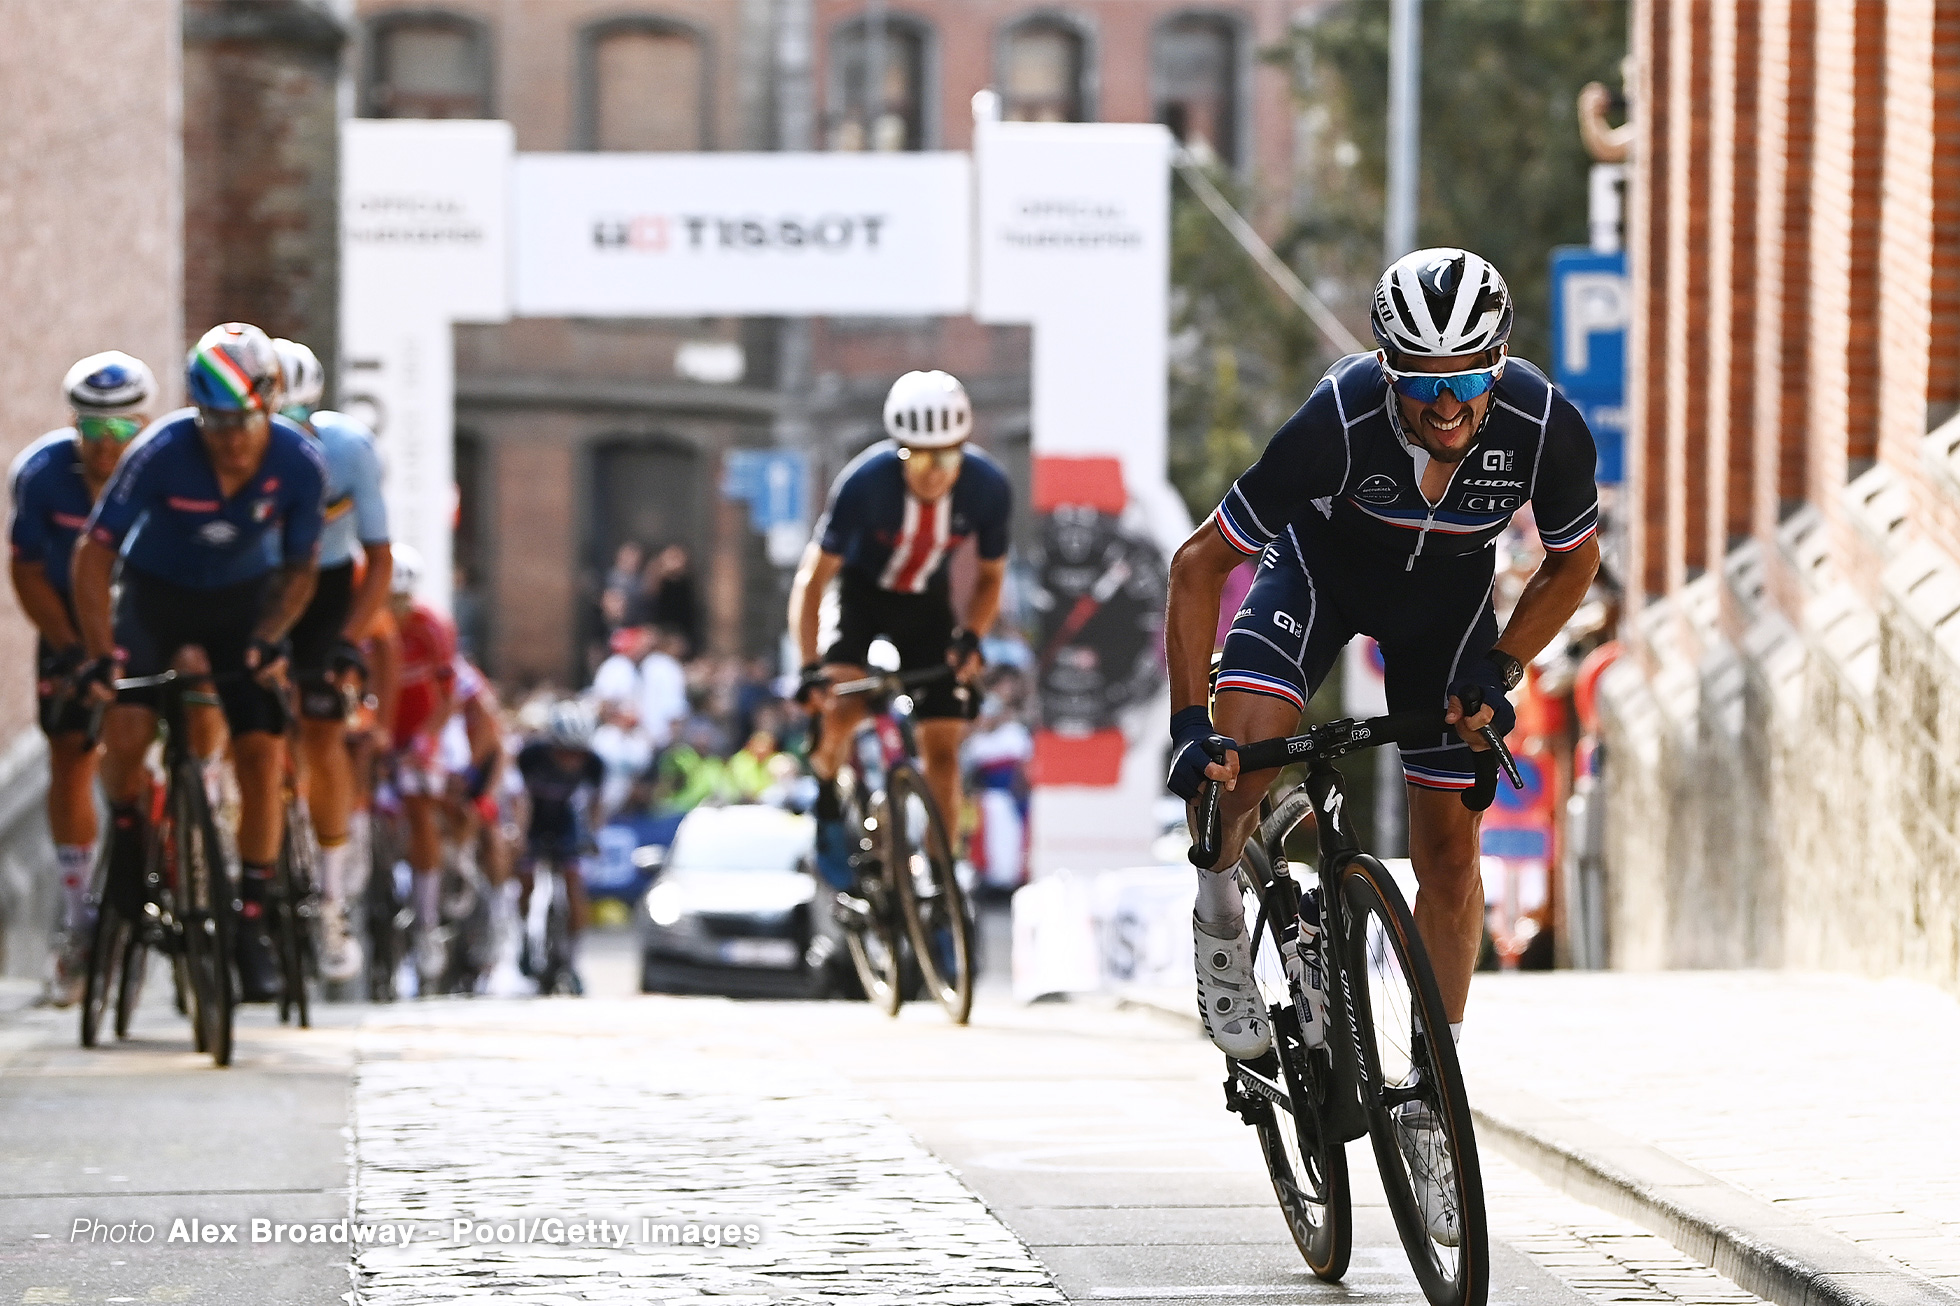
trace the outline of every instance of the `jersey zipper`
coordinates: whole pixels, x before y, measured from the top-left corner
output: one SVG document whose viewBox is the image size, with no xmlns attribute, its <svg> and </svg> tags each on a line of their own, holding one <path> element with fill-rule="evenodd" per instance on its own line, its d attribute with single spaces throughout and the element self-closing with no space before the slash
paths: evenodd
<svg viewBox="0 0 1960 1306">
<path fill-rule="evenodd" d="M 1417 481 L 1418 495 L 1423 498 L 1427 506 L 1427 513 L 1414 548 L 1405 565 L 1405 573 L 1412 572 L 1416 560 L 1420 555 L 1434 519 L 1435 514 L 1441 503 L 1446 501 L 1453 485 L 1456 470 L 1460 469 L 1464 460 L 1460 460 L 1452 469 L 1442 494 L 1436 502 L 1430 503 L 1422 490 L 1419 476 Z"/>
</svg>

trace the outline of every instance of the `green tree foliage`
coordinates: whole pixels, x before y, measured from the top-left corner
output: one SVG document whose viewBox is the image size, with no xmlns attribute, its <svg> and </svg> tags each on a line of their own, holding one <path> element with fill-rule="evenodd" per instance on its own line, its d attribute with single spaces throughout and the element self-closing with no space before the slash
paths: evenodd
<svg viewBox="0 0 1960 1306">
<path fill-rule="evenodd" d="M 1548 266 L 1552 247 L 1586 240 L 1587 159 L 1578 132 L 1574 105 L 1579 87 L 1595 79 L 1617 88 L 1627 39 L 1627 0 L 1424 0 L 1419 238 L 1426 244 L 1464 245 L 1491 258 L 1508 279 L 1519 307 L 1513 351 L 1548 364 Z M 1304 399 L 1335 353 L 1179 180 L 1173 182 L 1170 474 L 1196 519 L 1208 514 L 1232 479 L 1257 456 L 1271 433 Z M 1290 43 L 1263 56 L 1292 70 L 1300 136 L 1295 176 L 1261 179 L 1263 193 L 1292 196 L 1274 249 L 1365 341 L 1367 300 L 1382 265 L 1389 6 L 1381 0 L 1344 0 L 1295 30 Z M 1211 177 L 1242 212 L 1249 211 L 1247 189 L 1215 168 Z"/>
<path fill-rule="evenodd" d="M 1574 105 L 1580 87 L 1595 80 L 1617 88 L 1627 44 L 1628 8 L 1624 0 L 1425 0 L 1423 12 L 1419 237 L 1423 244 L 1471 247 L 1497 264 L 1518 302 L 1513 352 L 1540 362 L 1549 362 L 1548 256 L 1555 245 L 1585 243 L 1589 160 L 1580 141 Z M 1361 227 L 1379 234 L 1386 172 L 1389 6 L 1376 0 L 1348 0 L 1294 37 L 1308 48 L 1320 95 L 1335 101 L 1358 156 L 1349 194 L 1329 197 L 1322 226 L 1345 236 Z"/>
</svg>

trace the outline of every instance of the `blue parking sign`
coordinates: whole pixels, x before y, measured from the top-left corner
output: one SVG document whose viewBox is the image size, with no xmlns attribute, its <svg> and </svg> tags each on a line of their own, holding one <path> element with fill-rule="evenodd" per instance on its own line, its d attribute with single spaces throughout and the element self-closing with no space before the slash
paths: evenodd
<svg viewBox="0 0 1960 1306">
<path fill-rule="evenodd" d="M 722 495 L 748 503 L 752 527 L 764 533 L 775 527 L 800 525 L 807 520 L 807 487 L 809 479 L 809 457 L 805 451 L 782 449 L 739 449 L 725 455 Z"/>
<path fill-rule="evenodd" d="M 1551 263 L 1551 327 L 1554 380 L 1587 420 L 1599 449 L 1598 480 L 1604 484 L 1619 484 L 1624 478 L 1626 343 L 1632 301 L 1623 252 L 1601 254 L 1584 247 L 1561 247 L 1553 251 Z"/>
</svg>

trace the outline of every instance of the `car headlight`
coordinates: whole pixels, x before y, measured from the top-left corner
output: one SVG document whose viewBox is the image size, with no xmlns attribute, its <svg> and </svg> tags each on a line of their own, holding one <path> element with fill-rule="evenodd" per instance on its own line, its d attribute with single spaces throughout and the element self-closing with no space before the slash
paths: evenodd
<svg viewBox="0 0 1960 1306">
<path fill-rule="evenodd" d="M 649 918 L 653 924 L 665 927 L 674 926 L 685 914 L 684 895 L 678 886 L 668 883 L 659 883 L 649 890 L 645 901 Z"/>
</svg>

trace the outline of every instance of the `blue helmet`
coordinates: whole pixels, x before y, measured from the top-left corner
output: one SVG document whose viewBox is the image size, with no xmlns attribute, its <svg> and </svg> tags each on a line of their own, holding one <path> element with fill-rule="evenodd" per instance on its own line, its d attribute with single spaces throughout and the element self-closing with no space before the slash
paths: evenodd
<svg viewBox="0 0 1960 1306">
<path fill-rule="evenodd" d="M 281 364 L 270 338 L 256 326 L 235 322 L 218 325 L 205 333 L 186 359 L 187 389 L 191 402 L 200 408 L 221 411 L 267 411 L 281 385 Z"/>
<path fill-rule="evenodd" d="M 109 350 L 83 358 L 70 368 L 63 381 L 64 397 L 71 409 L 82 416 L 117 416 L 145 413 L 156 392 L 156 382 L 150 369 L 140 360 L 118 350 Z"/>
</svg>

